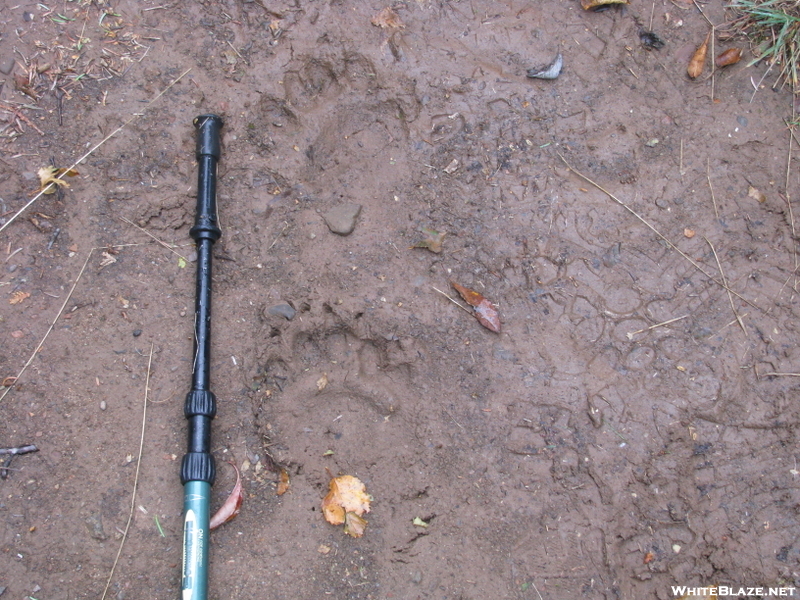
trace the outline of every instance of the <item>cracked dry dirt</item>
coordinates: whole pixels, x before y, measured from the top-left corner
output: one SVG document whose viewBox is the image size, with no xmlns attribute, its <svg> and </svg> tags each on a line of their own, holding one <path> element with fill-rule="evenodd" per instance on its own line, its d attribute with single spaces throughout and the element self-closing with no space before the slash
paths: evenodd
<svg viewBox="0 0 800 600">
<path fill-rule="evenodd" d="M 130 509 L 149 349 L 154 347 L 144 451 L 132 525 L 106 598 L 168 600 L 179 596 L 182 492 L 177 472 L 187 439 L 181 403 L 190 385 L 194 283 L 190 239 L 196 175 L 192 118 L 213 111 L 225 119 L 218 199 L 224 238 L 215 246 L 212 388 L 220 400 L 212 438 L 220 469 L 213 502 L 220 505 L 235 478 L 225 459 L 245 466 L 242 514 L 211 535 L 210 598 L 341 599 L 667 599 L 675 584 L 792 585 L 799 584 L 798 379 L 787 375 L 799 371 L 795 222 L 796 162 L 787 167 L 792 94 L 755 87 L 766 69 L 747 58 L 714 78 L 687 79 L 686 63 L 709 26 L 687 3 L 633 1 L 626 9 L 586 14 L 576 0 L 504 1 L 407 0 L 392 4 L 404 28 L 377 28 L 370 21 L 386 4 L 351 1 L 114 2 L 4 3 L 0 10 L 3 123 L 0 169 L 0 213 L 5 222 L 36 193 L 38 167 L 67 166 L 132 116 L 143 113 L 94 152 L 60 193 L 43 196 L 0 233 L 0 377 L 14 377 L 38 345 L 89 258 L 63 313 L 32 364 L 0 403 L 0 447 L 37 443 L 39 453 L 16 457 L 0 487 L 0 587 L 3 599 L 72 600 L 101 598 Z M 374 498 L 365 537 L 353 539 L 323 521 L 319 506 L 328 486 L 328 472 L 358 475 Z M 452 280 L 477 290 L 500 306 L 504 331 L 493 334 L 433 289 L 448 290 Z M 321 215 L 344 202 L 363 205 L 352 235 L 332 235 Z M 549 62 L 560 51 L 564 72 L 553 82 L 525 79 L 526 69 Z M 447 232 L 442 254 L 412 248 L 424 226 Z M 667 44 L 661 51 L 644 50 L 638 34 L 651 23 Z M 292 489 L 278 497 L 270 458 L 288 470 Z M 625 203 L 664 236 L 566 167 L 564 160 Z M 721 1 L 711 0 L 703 10 L 718 25 L 727 19 Z M 283 302 L 297 311 L 291 321 L 268 310 Z M 717 50 L 747 42 L 717 38 Z M 764 203 L 747 195 L 750 185 L 765 194 Z M 179 246 L 168 250 L 140 230 Z M 100 252 L 118 244 L 110 262 Z"/>
</svg>

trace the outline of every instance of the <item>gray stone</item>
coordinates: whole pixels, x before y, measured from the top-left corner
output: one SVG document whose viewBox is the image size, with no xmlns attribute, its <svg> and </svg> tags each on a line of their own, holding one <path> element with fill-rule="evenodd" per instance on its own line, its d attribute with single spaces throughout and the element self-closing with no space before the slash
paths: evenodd
<svg viewBox="0 0 800 600">
<path fill-rule="evenodd" d="M 361 204 L 347 203 L 333 208 L 324 214 L 323 217 L 327 225 L 332 232 L 344 236 L 349 235 L 354 230 L 356 222 L 362 208 Z"/>
<path fill-rule="evenodd" d="M 15 64 L 14 58 L 7 58 L 0 60 L 0 73 L 5 75 L 9 75 L 13 71 Z"/>
<path fill-rule="evenodd" d="M 268 308 L 266 312 L 270 315 L 283 317 L 288 320 L 292 320 L 296 313 L 296 310 L 288 304 L 284 303 L 281 303 Z"/>
</svg>

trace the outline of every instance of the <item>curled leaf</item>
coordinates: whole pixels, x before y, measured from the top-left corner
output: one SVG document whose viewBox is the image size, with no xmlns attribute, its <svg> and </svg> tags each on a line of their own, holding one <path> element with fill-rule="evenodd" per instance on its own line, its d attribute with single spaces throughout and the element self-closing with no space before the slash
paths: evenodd
<svg viewBox="0 0 800 600">
<path fill-rule="evenodd" d="M 441 253 L 443 246 L 443 241 L 446 235 L 446 232 L 441 232 L 432 228 L 422 227 L 421 230 L 424 238 L 416 242 L 410 248 L 425 248 L 435 253 Z"/>
<path fill-rule="evenodd" d="M 212 517 L 210 521 L 210 529 L 212 530 L 229 521 L 236 517 L 239 513 L 243 499 L 243 493 L 240 474 L 238 469 L 235 464 L 231 462 L 231 466 L 236 470 L 236 482 L 229 496 L 223 504 Z"/>
<path fill-rule="evenodd" d="M 44 193 L 49 194 L 54 193 L 57 187 L 69 187 L 69 183 L 60 178 L 64 175 L 71 176 L 77 176 L 79 172 L 73 169 L 59 168 L 49 165 L 39 169 L 37 173 L 40 179 L 40 188 Z"/>
<path fill-rule="evenodd" d="M 693 79 L 699 76 L 703 72 L 705 63 L 708 46 L 712 32 L 710 30 L 705 40 L 697 49 L 691 59 L 687 70 L 688 76 Z"/>
<path fill-rule="evenodd" d="M 281 468 L 279 475 L 279 480 L 278 482 L 276 494 L 280 496 L 284 494 L 289 490 L 290 484 L 290 478 L 288 473 L 285 469 Z"/>
<path fill-rule="evenodd" d="M 495 305 L 479 293 L 451 281 L 451 285 L 458 291 L 461 296 L 474 310 L 474 315 L 481 325 L 494 332 L 498 333 L 502 330 L 498 311 Z"/>
<path fill-rule="evenodd" d="M 329 492 L 323 500 L 322 509 L 325 520 L 334 525 L 340 525 L 346 523 L 347 514 L 351 513 L 359 517 L 370 510 L 371 495 L 367 494 L 365 485 L 358 478 L 348 475 L 331 478 L 329 485 Z"/>
<path fill-rule="evenodd" d="M 324 390 L 327 386 L 329 382 L 328 378 L 327 373 L 323 373 L 323 375 L 316 381 L 316 385 L 318 389 L 320 392 Z"/>
<path fill-rule="evenodd" d="M 742 50 L 739 48 L 729 48 L 718 55 L 715 59 L 716 66 L 720 68 L 734 64 L 740 61 L 742 54 Z"/>
</svg>

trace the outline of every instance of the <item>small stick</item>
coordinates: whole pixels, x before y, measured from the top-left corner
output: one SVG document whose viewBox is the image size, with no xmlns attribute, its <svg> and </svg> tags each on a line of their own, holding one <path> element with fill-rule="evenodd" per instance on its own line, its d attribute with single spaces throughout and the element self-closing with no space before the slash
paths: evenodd
<svg viewBox="0 0 800 600">
<path fill-rule="evenodd" d="M 281 231 L 269 247 L 268 251 L 272 249 L 286 230 L 289 226 L 288 221 L 287 223 L 285 220 L 283 229 Z"/>
<path fill-rule="evenodd" d="M 800 373 L 786 372 L 766 372 L 768 373 L 764 373 L 761 375 L 768 376 L 781 376 L 796 377 L 800 377 Z"/>
<path fill-rule="evenodd" d="M 32 445 L 28 445 L 11 448 L 0 448 L 0 455 L 17 455 L 35 452 L 39 450 L 37 446 L 30 444 Z"/>
<path fill-rule="evenodd" d="M 708 243 L 716 260 L 721 277 L 727 291 L 732 311 L 737 321 L 746 337 L 748 335 L 742 320 L 736 309 L 733 299 L 733 296 L 729 287 L 717 253 L 713 245 L 708 238 L 704 237 L 705 241 Z"/>
<path fill-rule="evenodd" d="M 686 318 L 690 315 L 688 314 L 682 316 L 670 319 L 666 321 L 656 324 L 650 326 L 640 330 L 632 332 L 627 333 L 626 335 L 630 341 L 636 333 L 637 334 L 646 332 L 659 327 L 667 325 Z"/>
<path fill-rule="evenodd" d="M 792 120 L 791 124 L 785 121 L 790 133 L 788 148 L 786 175 L 785 183 L 786 199 L 790 220 L 790 224 L 792 235 L 792 241 L 794 268 L 795 278 L 799 267 L 798 260 L 797 247 L 795 242 L 796 238 L 795 224 L 790 194 L 790 182 L 792 155 L 792 138 L 794 135 L 794 127 L 795 117 L 794 102 L 792 102 Z M 795 284 L 793 287 L 797 292 L 797 279 L 795 279 Z"/>
<path fill-rule="evenodd" d="M 661 233 L 651 224 L 645 219 L 623 202 L 610 192 L 583 174 L 572 167 L 561 154 L 557 152 L 558 155 L 570 171 L 574 173 L 601 191 L 635 217 L 666 243 L 669 248 L 676 251 L 680 255 L 699 271 L 716 284 L 726 289 L 731 293 L 752 307 L 764 311 L 759 306 L 727 287 L 727 284 L 720 281 L 703 268 L 700 264 L 677 247 L 674 243 Z"/>
<path fill-rule="evenodd" d="M 653 0 L 649 25 L 649 31 L 651 31 L 652 32 L 654 16 L 655 4 L 655 0 Z"/>
<path fill-rule="evenodd" d="M 719 219 L 719 214 L 714 192 L 710 177 L 710 159 L 707 158 L 707 178 L 710 190 L 713 205 L 716 219 Z"/>
<path fill-rule="evenodd" d="M 432 287 L 433 289 L 441 294 L 460 308 L 466 312 L 474 316 L 473 311 L 467 308 L 462 305 L 457 301 L 446 293 L 433 286 Z"/>
<path fill-rule="evenodd" d="M 150 237 L 163 247 L 169 250 L 175 254 L 179 257 L 188 262 L 188 259 L 173 249 L 173 247 L 165 242 L 161 240 L 143 228 L 137 225 L 128 219 L 124 217 L 120 216 L 119 218 L 123 221 L 132 226 L 138 229 Z"/>
<path fill-rule="evenodd" d="M 10 106 L 3 104 L 5 105 L 0 106 L 1 109 L 11 112 L 18 118 L 25 122 L 43 136 L 46 134 L 40 129 L 22 113 L 16 109 Z"/>
<path fill-rule="evenodd" d="M 144 395 L 142 415 L 142 422 L 139 451 L 136 467 L 131 498 L 130 510 L 127 522 L 124 530 L 122 536 L 117 554 L 106 583 L 101 599 L 104 600 L 108 591 L 128 533 L 133 517 L 135 506 L 135 501 L 143 452 L 148 399 L 149 385 L 153 352 L 153 344 L 151 343 L 150 351 L 147 368 Z"/>
<path fill-rule="evenodd" d="M 136 119 L 142 116 L 147 109 L 158 100 L 192 69 L 188 69 L 182 73 L 145 105 L 141 112 L 135 113 L 121 125 L 106 136 L 73 163 L 67 170 L 73 170 L 82 162 L 108 141 L 116 135 Z M 4 230 L 37 200 L 44 194 L 45 190 L 41 190 L 36 194 L 4 224 L 0 228 L 0 233 Z"/>
</svg>

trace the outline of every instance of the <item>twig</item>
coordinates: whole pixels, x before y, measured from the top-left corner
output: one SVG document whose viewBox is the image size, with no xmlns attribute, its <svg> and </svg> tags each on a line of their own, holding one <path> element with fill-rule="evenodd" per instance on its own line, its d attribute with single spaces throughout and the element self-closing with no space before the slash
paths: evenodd
<svg viewBox="0 0 800 600">
<path fill-rule="evenodd" d="M 733 299 L 733 296 L 729 287 L 717 253 L 713 245 L 709 239 L 704 236 L 704 238 L 710 247 L 717 263 L 720 274 L 725 287 L 728 293 L 729 301 L 734 315 L 746 337 L 748 335 L 742 320 L 736 309 Z"/>
<path fill-rule="evenodd" d="M 0 448 L 0 455 L 17 455 L 36 452 L 40 449 L 34 445 L 26 445 L 18 447 L 10 448 Z"/>
<path fill-rule="evenodd" d="M 145 229 L 137 225 L 128 219 L 124 217 L 120 216 L 119 218 L 124 222 L 132 226 L 141 231 L 150 237 L 163 247 L 169 250 L 175 254 L 179 257 L 188 262 L 188 259 L 176 251 L 174 249 L 171 245 L 161 240 L 154 235 L 149 232 Z"/>
<path fill-rule="evenodd" d="M 457 301 L 446 293 L 433 286 L 432 287 L 433 289 L 444 296 L 449 300 L 458 306 L 458 307 L 472 315 L 474 315 L 473 311 L 467 308 L 462 305 Z"/>
<path fill-rule="evenodd" d="M 792 234 L 791 238 L 793 254 L 795 281 L 793 288 L 797 292 L 797 281 L 796 277 L 798 269 L 798 257 L 796 241 L 795 221 L 794 220 L 790 192 L 790 182 L 792 155 L 792 138 L 794 134 L 795 117 L 794 100 L 792 103 L 792 119 L 791 124 L 785 121 L 790 133 L 790 137 L 788 147 L 788 151 L 785 183 L 786 199 L 790 221 L 790 226 Z M 793 95 L 793 98 L 797 96 Z"/>
<path fill-rule="evenodd" d="M 766 372 L 768 373 L 764 373 L 761 375 L 768 376 L 781 376 L 796 377 L 800 377 L 800 373 L 786 372 Z"/>
<path fill-rule="evenodd" d="M 144 439 L 145 433 L 149 386 L 150 377 L 153 352 L 153 344 L 151 343 L 146 375 L 142 415 L 142 423 L 139 450 L 133 485 L 129 515 L 120 543 L 118 551 L 110 572 L 101 600 L 104 600 L 108 591 L 126 539 L 133 517 L 135 506 L 135 501 L 143 452 Z"/>
<path fill-rule="evenodd" d="M 142 116 L 147 109 L 158 100 L 192 69 L 188 69 L 182 73 L 145 105 L 141 113 L 135 113 L 121 125 L 106 136 L 73 163 L 67 170 L 73 170 L 82 162 L 91 155 L 104 144 L 136 119 Z M 39 198 L 44 194 L 45 190 L 41 190 L 35 195 L 4 224 L 0 228 L 0 233 L 8 227 L 13 222 Z"/>
<path fill-rule="evenodd" d="M 719 214 L 714 192 L 710 177 L 710 159 L 707 158 L 707 178 L 710 190 L 713 205 L 716 219 L 719 219 Z"/>
<path fill-rule="evenodd" d="M 682 316 L 670 319 L 666 321 L 652 325 L 643 329 L 632 332 L 625 334 L 630 341 L 636 333 L 637 334 L 646 332 L 659 327 L 667 325 L 686 318 L 690 315 L 688 314 Z"/>
<path fill-rule="evenodd" d="M 711 280 L 711 281 L 724 288 L 744 302 L 756 309 L 764 311 L 763 309 L 754 303 L 734 291 L 729 289 L 726 284 L 720 281 L 707 271 L 697 262 L 677 247 L 674 243 L 661 233 L 650 223 L 613 194 L 585 175 L 573 168 L 559 152 L 556 152 L 568 169 L 601 191 L 635 217 L 666 243 L 669 248 L 675 251 L 699 271 Z"/>
<path fill-rule="evenodd" d="M 281 231 L 269 247 L 268 251 L 272 249 L 286 230 L 289 226 L 288 221 L 287 223 L 285 220 L 283 229 Z"/>
</svg>

